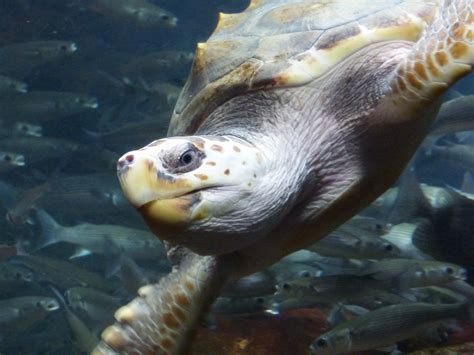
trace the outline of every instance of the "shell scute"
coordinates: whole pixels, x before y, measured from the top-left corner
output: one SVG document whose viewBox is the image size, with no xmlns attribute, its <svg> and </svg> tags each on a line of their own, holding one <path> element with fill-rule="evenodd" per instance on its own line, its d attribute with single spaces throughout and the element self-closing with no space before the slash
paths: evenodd
<svg viewBox="0 0 474 355">
<path fill-rule="evenodd" d="M 177 103 L 168 134 L 172 135 L 193 134 L 216 107 L 233 97 L 251 90 L 303 85 L 321 76 L 345 58 L 371 43 L 394 40 L 418 41 L 424 29 L 436 13 L 440 0 L 390 0 L 384 1 L 362 0 L 253 0 L 244 12 L 237 14 L 220 14 L 217 29 L 205 44 L 198 47 L 191 75 Z"/>
</svg>

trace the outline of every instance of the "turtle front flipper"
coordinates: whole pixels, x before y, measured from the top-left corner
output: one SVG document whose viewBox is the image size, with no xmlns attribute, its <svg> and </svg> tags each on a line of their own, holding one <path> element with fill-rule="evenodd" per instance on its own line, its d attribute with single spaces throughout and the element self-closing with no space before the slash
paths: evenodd
<svg viewBox="0 0 474 355">
<path fill-rule="evenodd" d="M 393 104 L 399 107 L 417 108 L 424 103 L 428 104 L 445 92 L 454 82 L 471 72 L 474 64 L 474 2 L 470 0 L 444 0 L 443 5 L 438 8 L 438 12 L 431 24 L 406 58 L 399 63 L 390 84 L 392 93 L 389 97 Z"/>
<path fill-rule="evenodd" d="M 185 351 L 192 338 L 198 322 L 210 306 L 227 279 L 228 274 L 221 258 L 213 256 L 201 256 L 187 252 L 176 269 L 156 284 L 144 286 L 138 291 L 139 296 L 126 305 L 116 311 L 115 316 L 117 322 L 113 325 L 106 328 L 102 334 L 102 341 L 92 353 L 93 355 L 130 354 L 180 354 Z"/>
</svg>

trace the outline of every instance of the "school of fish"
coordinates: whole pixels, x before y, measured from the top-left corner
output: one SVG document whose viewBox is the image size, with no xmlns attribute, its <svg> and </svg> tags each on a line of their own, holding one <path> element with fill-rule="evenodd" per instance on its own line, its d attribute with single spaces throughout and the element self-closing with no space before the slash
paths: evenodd
<svg viewBox="0 0 474 355">
<path fill-rule="evenodd" d="M 3 34 L 0 38 L 0 354 L 87 354 L 98 344 L 102 330 L 114 320 L 114 311 L 134 298 L 139 287 L 157 281 L 172 270 L 161 241 L 152 234 L 122 194 L 115 172 L 116 161 L 124 152 L 165 136 L 171 113 L 191 66 L 195 44 L 209 35 L 219 11 L 236 12 L 246 7 L 246 1 L 187 1 L 179 2 L 143 0 L 16 0 L 0 6 Z M 327 321 L 327 332 L 315 335 L 309 351 L 313 354 L 343 354 L 355 351 L 377 350 L 405 352 L 418 349 L 411 344 L 447 345 L 451 336 L 474 322 L 474 117 L 474 77 L 470 75 L 449 91 L 427 138 L 398 182 L 363 212 L 314 245 L 289 256 L 265 270 L 228 285 L 213 306 L 208 326 L 219 332 L 212 319 L 213 315 L 233 315 L 264 312 L 277 317 L 290 309 L 320 309 Z"/>
</svg>

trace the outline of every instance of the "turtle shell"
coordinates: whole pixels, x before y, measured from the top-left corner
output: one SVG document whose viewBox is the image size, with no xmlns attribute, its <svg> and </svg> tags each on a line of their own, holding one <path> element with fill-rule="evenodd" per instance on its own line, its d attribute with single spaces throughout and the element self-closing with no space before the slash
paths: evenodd
<svg viewBox="0 0 474 355">
<path fill-rule="evenodd" d="M 213 110 L 231 98 L 249 91 L 304 85 L 321 76 L 350 55 L 372 43 L 395 40 L 417 41 L 439 7 L 439 0 L 252 0 L 247 9 L 239 14 L 220 14 L 217 28 L 206 43 L 198 43 L 190 76 L 177 102 L 168 133 L 170 135 L 190 135 L 195 133 Z"/>
</svg>

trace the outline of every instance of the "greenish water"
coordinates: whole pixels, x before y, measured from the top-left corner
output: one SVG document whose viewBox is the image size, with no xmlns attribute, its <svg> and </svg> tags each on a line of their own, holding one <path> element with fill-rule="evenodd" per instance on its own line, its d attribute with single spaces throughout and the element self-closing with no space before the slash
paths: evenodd
<svg viewBox="0 0 474 355">
<path fill-rule="evenodd" d="M 115 162 L 124 153 L 165 136 L 176 99 L 188 76 L 196 43 L 206 41 L 216 24 L 218 12 L 234 13 L 245 9 L 247 1 L 213 0 L 149 1 L 167 11 L 157 9 L 150 22 L 118 11 L 128 0 L 106 1 L 80 0 L 12 0 L 0 3 L 0 76 L 0 97 L 0 187 L 0 354 L 83 354 L 113 320 L 113 313 L 118 306 L 132 299 L 140 285 L 157 281 L 170 270 L 163 245 L 148 231 L 139 215 L 125 200 L 115 175 Z M 398 205 L 394 190 L 363 214 L 371 219 L 366 223 L 354 222 L 347 234 L 361 233 L 363 241 L 396 231 L 395 227 L 405 223 L 417 227 L 420 218 L 425 218 L 416 247 L 407 245 L 407 258 L 415 255 L 452 263 L 467 270 L 467 282 L 452 292 L 470 299 L 474 295 L 468 283 L 473 281 L 474 183 L 474 135 L 467 131 L 441 136 L 435 143 L 438 149 L 421 148 L 409 167 L 415 171 L 417 182 L 438 187 L 441 195 L 451 187 L 464 193 L 464 197 L 442 207 L 439 213 L 428 216 L 410 200 L 410 205 Z M 332 260 L 299 255 L 265 271 L 265 275 L 253 281 L 262 294 L 239 298 L 230 291 L 216 303 L 214 313 L 224 314 L 273 313 L 275 318 L 289 309 L 313 307 L 327 311 L 340 294 L 329 295 L 327 299 L 308 300 L 301 296 L 272 295 L 278 285 L 280 291 L 293 281 L 311 277 L 353 274 L 356 267 L 348 261 L 354 251 L 351 243 L 348 253 Z M 474 79 L 472 75 L 460 81 L 446 97 L 446 101 L 474 94 Z M 388 248 L 381 257 L 401 256 L 391 251 L 401 249 L 397 233 L 395 239 L 389 239 L 380 248 Z M 408 295 L 405 301 L 440 302 L 441 295 Z M 398 302 L 391 299 L 376 303 L 360 302 L 364 307 L 373 309 Z M 396 208 L 415 211 L 409 216 L 392 220 Z M 446 147 L 466 147 L 461 156 L 446 153 Z M 369 268 L 373 255 L 356 250 Z M 319 248 L 333 257 L 334 245 Z M 426 345 L 436 345 L 438 341 L 428 338 Z M 464 324 L 452 328 L 460 330 Z"/>
</svg>

